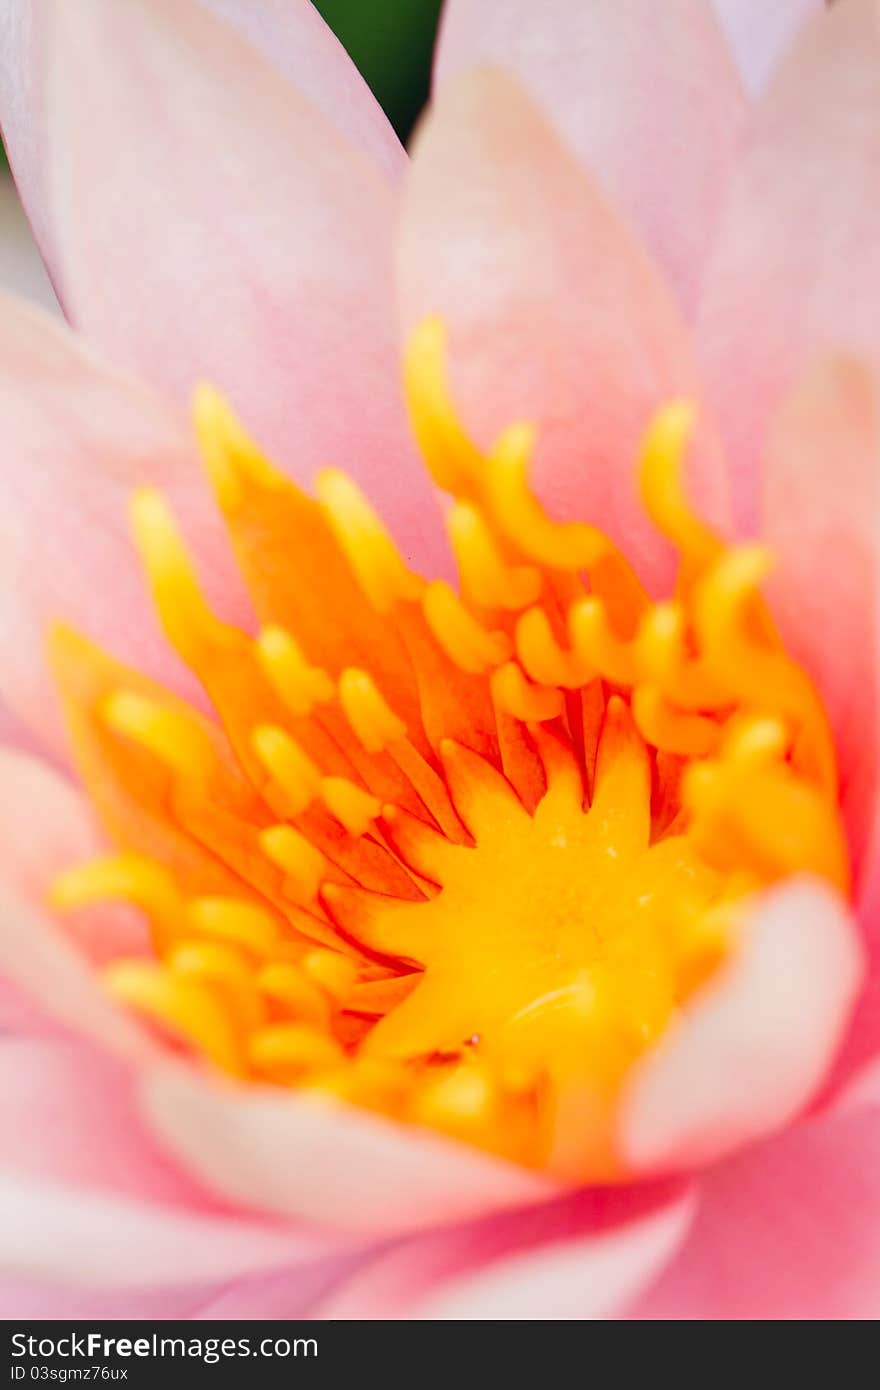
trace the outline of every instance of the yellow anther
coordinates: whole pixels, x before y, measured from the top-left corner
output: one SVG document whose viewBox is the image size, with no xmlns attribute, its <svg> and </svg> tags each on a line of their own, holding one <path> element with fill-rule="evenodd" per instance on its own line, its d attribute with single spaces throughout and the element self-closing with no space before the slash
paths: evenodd
<svg viewBox="0 0 880 1390">
<path fill-rule="evenodd" d="M 721 869 L 750 868 L 758 882 L 769 882 L 799 872 L 812 872 L 830 880 L 844 892 L 850 887 L 846 844 L 836 807 L 813 786 L 794 775 L 788 764 L 737 759 L 687 767 L 681 793 L 693 817 L 692 836 L 702 855 Z"/>
<path fill-rule="evenodd" d="M 229 1010 L 208 984 L 172 972 L 155 964 L 138 960 L 123 960 L 113 964 L 103 973 L 105 986 L 112 997 L 159 1025 L 169 1030 L 207 1056 L 218 1066 L 235 1074 L 241 1074 L 243 1069 L 242 1046 Z"/>
<path fill-rule="evenodd" d="M 682 477 L 684 457 L 693 433 L 696 417 L 695 405 L 689 400 L 676 400 L 660 409 L 652 419 L 643 441 L 640 468 L 640 484 L 645 507 L 657 528 L 673 542 L 680 551 L 683 558 L 693 569 L 709 561 L 720 551 L 720 542 L 711 530 L 696 516 L 686 498 Z"/>
<path fill-rule="evenodd" d="M 279 476 L 245 431 L 225 398 L 209 384 L 203 383 L 196 386 L 192 403 L 193 421 L 198 443 L 219 502 L 224 511 L 230 513 L 238 508 L 244 495 L 245 482 L 250 479 L 262 486 L 277 486 Z"/>
<path fill-rule="evenodd" d="M 731 704 L 731 694 L 711 673 L 703 660 L 688 655 L 685 643 L 686 618 L 681 605 L 674 602 L 656 604 L 645 614 L 639 626 L 635 647 L 635 654 L 641 679 L 658 687 L 671 703 L 689 711 L 722 709 Z"/>
<path fill-rule="evenodd" d="M 215 755 L 209 734 L 193 716 L 132 691 L 114 691 L 103 699 L 100 708 L 101 716 L 105 723 L 117 733 L 136 741 L 156 756 L 177 776 L 196 782 L 209 781 L 215 762 Z"/>
<path fill-rule="evenodd" d="M 769 622 L 757 589 L 772 567 L 772 556 L 764 547 L 748 545 L 726 551 L 708 571 L 694 590 L 694 624 L 707 666 L 715 678 L 729 689 L 736 700 L 788 717 L 796 731 L 795 746 L 804 769 L 832 799 L 837 795 L 836 761 L 832 737 L 822 702 L 806 673 L 768 636 Z"/>
<path fill-rule="evenodd" d="M 320 786 L 320 797 L 329 811 L 345 828 L 352 835 L 358 837 L 364 835 L 381 813 L 382 805 L 380 800 L 344 777 L 327 777 L 322 780 Z"/>
<path fill-rule="evenodd" d="M 439 486 L 452 493 L 459 494 L 468 490 L 483 470 L 481 456 L 462 428 L 449 394 L 446 369 L 446 335 L 443 321 L 436 315 L 423 320 L 409 338 L 404 360 L 404 389 L 412 429 L 428 469 Z"/>
<path fill-rule="evenodd" d="M 133 853 L 119 853 L 79 865 L 64 872 L 52 884 L 49 895 L 50 904 L 58 910 L 73 910 L 105 901 L 118 899 L 130 902 L 148 914 L 157 933 L 157 947 L 162 950 L 186 918 L 184 902 L 171 874 L 159 864 L 145 856 Z"/>
<path fill-rule="evenodd" d="M 532 607 L 520 616 L 516 629 L 516 649 L 520 662 L 531 679 L 543 685 L 575 689 L 587 684 L 596 673 L 575 653 L 563 650 L 555 639 L 546 613 L 542 608 Z"/>
<path fill-rule="evenodd" d="M 302 964 L 309 977 L 329 996 L 338 1004 L 344 1004 L 357 981 L 357 966 L 352 960 L 336 952 L 328 950 L 315 950 L 304 957 Z"/>
<path fill-rule="evenodd" d="M 490 1117 L 496 1091 L 485 1070 L 465 1063 L 439 1079 L 423 1091 L 418 1100 L 414 1117 L 419 1122 L 444 1130 L 467 1132 L 470 1128 L 484 1125 Z"/>
<path fill-rule="evenodd" d="M 299 966 L 286 962 L 273 962 L 262 969 L 257 977 L 257 985 L 267 997 L 291 1012 L 301 1021 L 323 1027 L 328 1023 L 330 1015 L 330 1004 L 324 992 L 304 972 Z"/>
<path fill-rule="evenodd" d="M 757 658 L 761 653 L 752 635 L 746 632 L 750 611 L 753 618 L 759 587 L 772 569 L 773 559 L 770 550 L 758 545 L 743 545 L 724 552 L 697 586 L 693 598 L 694 622 L 701 647 L 721 664 L 724 660 L 724 650 L 731 642 L 736 644 L 730 665 L 746 652 Z M 765 647 L 765 654 L 775 659 L 777 653 Z M 742 672 L 743 679 L 751 680 L 751 672 Z"/>
<path fill-rule="evenodd" d="M 207 937 L 238 946 L 252 953 L 258 958 L 267 956 L 277 947 L 279 940 L 279 929 L 270 913 L 257 904 L 234 898 L 204 897 L 192 901 L 189 905 L 189 919 L 192 928 Z"/>
<path fill-rule="evenodd" d="M 150 489 L 141 489 L 134 494 L 131 505 L 131 519 L 136 545 L 149 582 L 153 600 L 168 640 L 186 661 L 198 666 L 206 647 L 223 640 L 224 629 L 211 610 L 204 596 L 189 554 L 167 504 L 159 493 Z"/>
<path fill-rule="evenodd" d="M 548 516 L 529 488 L 528 477 L 535 436 L 533 426 L 519 423 L 506 430 L 493 449 L 488 461 L 486 477 L 487 496 L 493 519 L 511 543 L 532 559 L 555 569 L 574 571 L 588 571 L 610 547 L 606 537 L 595 527 L 579 523 L 554 523 Z"/>
<path fill-rule="evenodd" d="M 470 601 L 481 607 L 517 611 L 536 602 L 541 592 L 543 581 L 539 570 L 532 566 L 507 564 L 503 558 L 484 518 L 475 505 L 461 502 L 452 507 L 447 517 L 447 526 L 461 580 L 462 591 Z"/>
<path fill-rule="evenodd" d="M 261 1030 L 249 1040 L 248 1055 L 253 1067 L 262 1072 L 285 1076 L 298 1075 L 340 1064 L 344 1059 L 344 1052 L 338 1043 L 328 1034 L 304 1024 L 292 1023 L 280 1023 Z"/>
<path fill-rule="evenodd" d="M 327 869 L 327 862 L 322 853 L 292 826 L 282 824 L 268 827 L 260 832 L 259 839 L 261 847 L 268 858 L 284 872 L 297 898 L 304 902 L 313 902 Z"/>
<path fill-rule="evenodd" d="M 682 712 L 669 704 L 659 690 L 652 686 L 643 685 L 635 688 L 632 695 L 632 713 L 637 727 L 645 740 L 653 746 L 666 752 L 692 757 L 704 757 L 714 752 L 718 745 L 721 731 L 717 721 L 702 715 Z"/>
<path fill-rule="evenodd" d="M 428 625 L 439 645 L 460 669 L 473 674 L 483 674 L 510 658 L 512 650 L 510 639 L 502 632 L 489 632 L 470 613 L 449 585 L 442 581 L 436 581 L 427 587 L 423 596 L 423 609 Z"/>
<path fill-rule="evenodd" d="M 334 692 L 333 682 L 324 670 L 310 665 L 296 641 L 282 627 L 268 626 L 257 636 L 256 647 L 260 663 L 267 677 L 281 700 L 292 715 L 302 717 L 310 715 L 316 706 L 332 699 Z"/>
<path fill-rule="evenodd" d="M 290 814 L 297 815 L 305 810 L 317 795 L 321 780 L 320 773 L 311 760 L 288 734 L 274 726 L 263 725 L 253 730 L 252 741 L 254 752 L 269 775 L 284 793 L 290 804 Z"/>
<path fill-rule="evenodd" d="M 378 753 L 406 737 L 406 726 L 391 710 L 371 678 L 366 672 L 353 668 L 349 668 L 342 672 L 339 682 L 339 695 L 347 720 L 367 753 Z"/>
<path fill-rule="evenodd" d="M 558 717 L 564 711 L 564 699 L 560 690 L 531 684 L 527 681 L 519 665 L 515 662 L 509 662 L 492 672 L 490 679 L 492 697 L 498 709 L 526 723 L 533 722 L 538 723 Z"/>
<path fill-rule="evenodd" d="M 175 975 L 219 987 L 223 998 L 233 1012 L 242 1030 L 249 1032 L 265 1023 L 265 1006 L 259 996 L 252 969 L 240 951 L 221 942 L 189 940 L 176 944 L 167 957 L 167 965 Z"/>
<path fill-rule="evenodd" d="M 632 685 L 638 677 L 638 666 L 633 643 L 621 641 L 611 630 L 604 604 L 593 594 L 576 601 L 570 608 L 568 615 L 569 632 L 572 646 L 578 657 L 586 666 L 612 682 L 623 685 Z"/>
<path fill-rule="evenodd" d="M 766 716 L 733 717 L 726 727 L 722 744 L 723 759 L 755 765 L 783 761 L 790 745 L 790 732 L 783 720 Z"/>
<path fill-rule="evenodd" d="M 389 613 L 398 602 L 418 599 L 424 582 L 408 570 L 390 536 L 356 484 L 344 474 L 332 469 L 324 469 L 317 475 L 316 492 L 336 537 L 364 592 L 377 611 L 382 614 Z"/>
</svg>

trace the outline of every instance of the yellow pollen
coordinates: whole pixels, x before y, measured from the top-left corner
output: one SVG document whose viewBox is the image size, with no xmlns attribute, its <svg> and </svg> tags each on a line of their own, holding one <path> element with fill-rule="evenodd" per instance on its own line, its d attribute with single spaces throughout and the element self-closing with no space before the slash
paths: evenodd
<svg viewBox="0 0 880 1390">
<path fill-rule="evenodd" d="M 435 483 L 450 495 L 447 524 L 459 585 L 414 574 L 363 494 L 343 472 L 322 471 L 312 500 L 268 462 L 216 390 L 200 385 L 193 400 L 196 435 L 259 619 L 255 638 L 212 612 L 181 533 L 163 498 L 146 488 L 131 503 L 135 541 L 166 637 L 202 682 L 216 716 L 210 718 L 63 628 L 50 644 L 75 756 L 115 850 L 60 875 L 50 893 L 57 911 L 81 910 L 109 898 L 132 903 L 149 919 L 152 957 L 116 960 L 103 972 L 108 993 L 169 1042 L 246 1082 L 309 1090 L 578 1181 L 626 1179 L 617 1140 L 620 1111 L 631 1074 L 738 945 L 754 893 L 791 874 L 815 873 L 847 892 L 850 870 L 838 803 L 835 753 L 823 706 L 807 675 L 785 651 L 759 591 L 773 559 L 761 546 L 729 546 L 691 510 L 681 476 L 696 417 L 689 401 L 673 401 L 648 422 L 638 473 L 647 513 L 680 557 L 674 594 L 649 596 L 626 558 L 595 525 L 551 520 L 529 485 L 535 430 L 516 422 L 485 452 L 470 439 L 448 392 L 444 326 L 434 317 L 415 330 L 403 374 L 413 432 Z"/>
</svg>

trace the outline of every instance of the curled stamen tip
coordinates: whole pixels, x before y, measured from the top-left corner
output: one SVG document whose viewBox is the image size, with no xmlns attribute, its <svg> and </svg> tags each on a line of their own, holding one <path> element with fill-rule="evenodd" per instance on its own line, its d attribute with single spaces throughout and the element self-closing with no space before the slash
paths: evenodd
<svg viewBox="0 0 880 1390">
<path fill-rule="evenodd" d="M 722 746 L 725 757 L 742 762 L 762 762 L 784 757 L 791 741 L 789 731 L 784 721 L 769 716 L 753 718 L 737 724 L 733 721 Z"/>
<path fill-rule="evenodd" d="M 718 565 L 718 575 L 730 588 L 741 588 L 754 587 L 772 571 L 774 564 L 774 557 L 770 549 L 759 544 L 742 546 L 727 553 Z"/>
<path fill-rule="evenodd" d="M 133 528 L 140 537 L 148 532 L 164 531 L 170 521 L 170 516 L 167 505 L 161 493 L 155 488 L 148 486 L 134 488 L 129 501 L 129 512 Z"/>
<path fill-rule="evenodd" d="M 644 436 L 641 454 L 641 475 L 643 486 L 647 487 L 655 483 L 664 487 L 674 480 L 677 484 L 677 471 L 684 451 L 693 433 L 696 424 L 697 410 L 695 402 L 688 398 L 677 398 L 660 407 L 651 418 Z"/>
<path fill-rule="evenodd" d="M 531 458 L 537 438 L 537 427 L 529 421 L 517 421 L 505 428 L 498 437 L 491 451 L 492 460 L 503 466 L 525 466 Z"/>
<path fill-rule="evenodd" d="M 427 352 L 434 352 L 445 349 L 447 337 L 445 323 L 441 314 L 433 313 L 425 316 L 418 322 L 410 334 L 407 346 L 407 361 L 411 361 Z"/>
</svg>

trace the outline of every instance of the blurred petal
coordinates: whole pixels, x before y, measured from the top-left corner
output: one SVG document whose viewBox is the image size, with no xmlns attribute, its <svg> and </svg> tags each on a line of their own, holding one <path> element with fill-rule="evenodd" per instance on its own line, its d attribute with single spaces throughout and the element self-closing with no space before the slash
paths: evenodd
<svg viewBox="0 0 880 1390">
<path fill-rule="evenodd" d="M 587 1189 L 555 1203 L 510 1214 L 463 1229 L 416 1238 L 366 1263 L 337 1293 L 314 1310 L 323 1318 L 454 1320 L 589 1320 L 611 1316 L 667 1263 L 686 1234 L 694 1206 L 689 1191 L 667 1185 L 649 1189 Z"/>
<path fill-rule="evenodd" d="M 242 1205 L 363 1234 L 389 1234 L 444 1223 L 537 1200 L 554 1191 L 554 1186 L 542 1177 L 425 1130 L 401 1125 L 319 1095 L 295 1094 L 253 1084 L 240 1088 L 183 1067 L 156 1069 L 145 1080 L 143 1101 L 147 1118 L 161 1144 L 198 1176 L 208 1190 Z"/>
<path fill-rule="evenodd" d="M 848 0 L 828 8 L 816 23 L 809 25 L 781 67 L 756 115 L 750 146 L 737 168 L 707 274 L 700 332 L 709 400 L 719 417 L 735 476 L 737 521 L 744 529 L 754 527 L 760 492 L 760 466 L 774 404 L 819 351 L 860 350 L 880 364 L 880 316 L 875 309 L 880 278 L 880 182 L 875 175 L 880 163 L 880 10 L 875 0 Z"/>
<path fill-rule="evenodd" d="M 58 303 L 44 268 L 30 228 L 12 180 L 0 174 L 0 287 L 12 290 L 48 309 L 58 311 Z"/>
<path fill-rule="evenodd" d="M 24 723 L 20 716 L 13 712 L 4 701 L 0 698 L 0 746 L 7 748 L 15 748 L 21 751 L 35 754 L 40 752 L 40 741 L 33 728 Z"/>
<path fill-rule="evenodd" d="M 59 233 L 66 307 L 73 320 L 103 349 L 184 406 L 198 380 L 207 379 L 224 391 L 262 447 L 305 482 L 330 461 L 355 474 L 389 520 L 408 556 L 425 564 L 431 538 L 442 545 L 442 531 L 426 480 L 415 472 L 399 399 L 397 357 L 390 287 L 394 193 L 379 171 L 227 26 L 192 0 L 83 0 L 76 7 L 55 3 L 48 44 L 53 209 Z"/>
<path fill-rule="evenodd" d="M 95 1192 L 71 1191 L 45 1182 L 0 1174 L 0 1217 L 4 1232 L 0 1266 L 26 1280 L 55 1280 L 115 1288 L 146 1288 L 152 1284 L 198 1282 L 229 1279 L 238 1275 L 288 1263 L 297 1253 L 297 1237 L 264 1224 L 221 1215 L 209 1216 Z"/>
<path fill-rule="evenodd" d="M 42 741 L 63 750 L 64 741 L 44 654 L 48 624 L 65 618 L 127 660 L 189 692 L 195 688 L 167 646 L 152 612 L 128 533 L 128 504 L 133 488 L 150 481 L 168 494 L 197 550 L 206 587 L 234 621 L 246 612 L 224 533 L 201 476 L 201 469 L 181 422 L 150 391 L 113 372 L 83 349 L 63 326 L 22 302 L 0 294 L 0 419 L 4 448 L 0 487 L 0 695 Z"/>
<path fill-rule="evenodd" d="M 319 1315 L 321 1302 L 363 1262 L 365 1254 L 356 1250 L 278 1271 L 241 1278 L 204 1300 L 192 1315 L 200 1320 L 243 1320 L 300 1319 Z"/>
<path fill-rule="evenodd" d="M 804 664 L 819 687 L 834 730 L 841 775 L 841 799 L 853 854 L 856 900 L 869 954 L 868 977 L 832 1079 L 835 1087 L 880 1047 L 880 816 L 878 812 L 878 780 L 880 752 L 880 477 L 880 375 L 859 359 L 836 357 L 819 361 L 793 389 L 771 431 L 763 482 L 761 529 L 778 562 L 768 585 L 774 616 L 793 655 Z"/>
<path fill-rule="evenodd" d="M 0 1141 L 0 1174 L 7 1178 L 18 1176 L 62 1188 L 206 1209 L 211 1205 L 190 1178 L 163 1158 L 137 1115 L 130 1073 L 118 1060 L 81 1041 L 68 1039 L 28 1039 L 7 1037 L 0 1040 L 0 1085 L 3 1094 L 4 1126 Z"/>
<path fill-rule="evenodd" d="M 880 1107 L 828 1111 L 707 1173 L 702 1180 L 702 1200 L 689 1234 L 675 1259 L 650 1292 L 630 1308 L 629 1316 L 637 1320 L 876 1320 L 880 1309 Z"/>
<path fill-rule="evenodd" d="M 587 519 L 607 528 L 651 580 L 668 571 L 670 559 L 637 503 L 634 476 L 637 447 L 651 411 L 661 402 L 692 389 L 693 381 L 681 323 L 660 279 L 613 211 L 516 84 L 498 71 L 465 76 L 446 87 L 418 137 L 404 199 L 400 264 L 403 322 L 408 330 L 426 314 L 440 313 L 448 324 L 453 388 L 468 427 L 484 448 L 512 421 L 529 419 L 540 429 L 534 476 L 538 493 L 554 515 Z"/>
<path fill-rule="evenodd" d="M 777 562 L 767 589 L 787 647 L 816 681 L 834 730 L 842 779 L 842 802 L 859 868 L 877 819 L 877 782 L 880 735 L 877 698 L 880 693 L 880 471 L 880 375 L 858 359 L 834 358 L 817 363 L 790 394 L 772 429 L 764 468 L 761 531 Z M 868 865 L 858 881 L 865 882 Z"/>
<path fill-rule="evenodd" d="M 0 748 L 0 883 L 39 910 L 43 908 L 52 880 L 65 869 L 88 860 L 107 849 L 88 802 L 71 781 L 40 760 L 17 751 Z M 103 904 L 73 913 L 58 929 L 92 964 L 101 965 L 121 954 L 137 954 L 149 944 L 149 938 L 142 915 L 119 904 Z"/>
<path fill-rule="evenodd" d="M 825 0 L 774 0 L 769 4 L 764 0 L 711 0 L 729 44 L 746 89 L 753 96 L 761 92 L 802 25 L 823 8 Z"/>
<path fill-rule="evenodd" d="M 128 1289 L 121 1291 L 111 1284 L 106 1288 L 73 1288 L 65 1282 L 54 1283 L 31 1281 L 18 1277 L 0 1281 L 0 1318 L 7 1321 L 36 1319 L 74 1321 L 143 1319 L 152 1321 L 195 1317 L 218 1290 L 214 1287 L 187 1286 L 183 1288 L 173 1285 L 155 1289 Z"/>
<path fill-rule="evenodd" d="M 693 1000 L 654 1051 L 647 1055 L 632 1079 L 625 1104 L 620 1141 L 623 1154 L 637 1172 L 700 1167 L 789 1123 L 816 1093 L 837 1050 L 862 978 L 862 954 L 857 930 L 844 904 L 824 883 L 802 879 L 769 890 L 760 898 L 732 960 Z"/>
<path fill-rule="evenodd" d="M 55 1033 L 65 1027 L 119 1054 L 144 1060 L 154 1051 L 141 1029 L 112 1005 L 99 986 L 96 975 L 79 942 L 86 941 L 98 956 L 114 941 L 132 940 L 125 933 L 136 926 L 127 915 L 112 908 L 88 913 L 79 921 L 77 933 L 67 934 L 45 907 L 45 893 L 54 871 L 94 850 L 97 840 L 92 820 L 76 792 L 66 786 L 55 773 L 26 755 L 5 749 L 0 756 L 0 845 L 0 1017 L 5 1028 Z"/>
<path fill-rule="evenodd" d="M 447 0 L 437 58 L 437 80 L 441 89 L 453 75 L 479 64 L 496 64 L 515 74 L 557 125 L 565 139 L 639 233 L 671 280 L 688 312 L 693 308 L 709 241 L 746 114 L 746 104 L 726 43 L 705 0 L 666 0 L 646 15 L 643 0 L 594 0 L 576 5 L 567 0 L 497 0 Z"/>
<path fill-rule="evenodd" d="M 153 1050 L 145 1034 L 136 1024 L 114 1008 L 99 986 L 97 977 L 78 949 L 65 940 L 56 922 L 6 890 L 0 892 L 0 1016 L 7 1022 L 4 1000 L 9 989 L 11 1026 L 35 1028 L 44 1017 L 47 1032 L 56 1024 L 79 1034 L 120 1055 L 147 1060 Z M 18 994 L 33 1008 L 16 1019 L 14 1009 Z"/>
<path fill-rule="evenodd" d="M 186 1174 L 175 1169 L 157 1150 L 137 1115 L 130 1074 L 116 1061 L 79 1042 L 6 1039 L 0 1043 L 0 1089 L 4 1098 L 4 1126 L 0 1147 L 0 1219 L 4 1232 L 0 1268 L 28 1280 L 61 1279 L 113 1288 L 168 1282 L 181 1285 L 194 1280 L 215 1283 L 233 1276 L 317 1258 L 326 1252 L 326 1244 L 297 1229 L 244 1220 L 214 1206 Z M 93 1222 L 93 1238 L 84 1239 Z"/>
</svg>

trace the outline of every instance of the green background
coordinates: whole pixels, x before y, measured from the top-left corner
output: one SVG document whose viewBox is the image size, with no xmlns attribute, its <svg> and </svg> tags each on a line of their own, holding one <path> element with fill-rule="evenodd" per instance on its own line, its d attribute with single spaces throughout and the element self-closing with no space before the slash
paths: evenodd
<svg viewBox="0 0 880 1390">
<path fill-rule="evenodd" d="M 427 97 L 432 49 L 442 0 L 315 0 L 316 7 L 343 43 L 385 110 L 402 140 L 406 140 Z"/>
<path fill-rule="evenodd" d="M 377 97 L 402 140 L 406 141 L 414 123 L 427 98 L 432 50 L 442 0 L 314 0 L 315 6 L 340 39 Z M 5 167 L 5 157 L 0 144 L 0 171 Z"/>
</svg>

